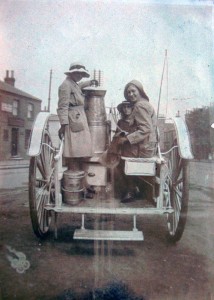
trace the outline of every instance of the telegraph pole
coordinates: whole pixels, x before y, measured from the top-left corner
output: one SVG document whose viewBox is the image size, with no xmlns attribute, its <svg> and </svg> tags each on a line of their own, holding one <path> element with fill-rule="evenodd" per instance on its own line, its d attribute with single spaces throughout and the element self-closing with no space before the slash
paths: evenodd
<svg viewBox="0 0 214 300">
<path fill-rule="evenodd" d="M 48 103 L 48 112 L 50 112 L 50 108 L 51 94 L 51 90 L 52 76 L 52 70 L 51 68 L 50 73 L 49 88 Z"/>
<path fill-rule="evenodd" d="M 163 79 L 164 75 L 165 67 L 167 63 L 167 48 L 165 51 L 165 55 L 163 67 L 161 79 L 161 81 L 159 93 L 158 105 L 157 112 L 157 118 L 158 120 L 160 106 L 161 94 Z M 167 70 L 168 72 L 168 68 L 167 66 Z M 168 81 L 168 77 L 167 75 L 167 79 Z M 168 87 L 168 84 L 167 85 Z"/>
</svg>

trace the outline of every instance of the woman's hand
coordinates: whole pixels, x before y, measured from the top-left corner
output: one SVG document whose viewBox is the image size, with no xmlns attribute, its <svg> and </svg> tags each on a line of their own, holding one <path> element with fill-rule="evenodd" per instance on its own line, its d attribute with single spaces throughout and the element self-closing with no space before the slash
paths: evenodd
<svg viewBox="0 0 214 300">
<path fill-rule="evenodd" d="M 65 126 L 67 125 L 64 124 L 62 125 L 61 126 L 61 127 L 58 132 L 58 135 L 60 139 L 61 141 L 63 137 L 64 137 L 65 133 Z"/>
<path fill-rule="evenodd" d="M 100 84 L 99 83 L 96 79 L 94 79 L 90 81 L 90 85 L 94 87 L 96 87 Z"/>
</svg>

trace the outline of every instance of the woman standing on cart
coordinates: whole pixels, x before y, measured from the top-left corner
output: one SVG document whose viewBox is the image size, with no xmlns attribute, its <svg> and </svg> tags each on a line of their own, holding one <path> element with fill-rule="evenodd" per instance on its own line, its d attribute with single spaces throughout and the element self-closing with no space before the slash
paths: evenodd
<svg viewBox="0 0 214 300">
<path fill-rule="evenodd" d="M 129 117 L 129 127 L 127 135 L 120 137 L 119 143 L 122 147 L 122 155 L 128 157 L 136 157 L 148 158 L 152 157 L 156 154 L 157 138 L 156 130 L 157 122 L 156 115 L 154 109 L 150 103 L 149 104 L 149 99 L 145 92 L 141 83 L 137 80 L 133 80 L 125 85 L 124 93 L 125 99 L 132 104 L 133 109 L 131 114 Z M 137 178 L 134 179 L 124 174 L 124 162 L 121 162 L 122 168 L 120 167 L 122 174 L 124 185 L 124 195 L 126 195 L 122 197 L 122 202 L 128 202 L 133 201 L 136 196 L 136 185 L 138 187 Z"/>
<path fill-rule="evenodd" d="M 81 170 L 80 161 L 80 157 L 90 157 L 92 154 L 92 148 L 91 137 L 86 116 L 84 109 L 84 105 L 85 97 L 81 89 L 92 84 L 91 80 L 83 82 L 78 84 L 83 78 L 88 78 L 90 76 L 84 65 L 80 63 L 73 63 L 65 74 L 67 75 L 66 78 L 60 86 L 58 92 L 59 99 L 57 112 L 61 126 L 58 133 L 60 138 L 64 137 L 64 149 L 63 156 L 67 159 L 68 169 L 73 170 Z"/>
</svg>

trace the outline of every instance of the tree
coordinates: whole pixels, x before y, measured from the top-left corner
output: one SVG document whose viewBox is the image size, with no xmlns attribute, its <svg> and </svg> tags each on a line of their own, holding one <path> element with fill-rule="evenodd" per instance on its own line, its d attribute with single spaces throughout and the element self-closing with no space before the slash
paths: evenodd
<svg viewBox="0 0 214 300">
<path fill-rule="evenodd" d="M 210 107 L 204 107 L 202 108 L 196 108 L 191 111 L 188 111 L 186 115 L 185 116 L 186 121 L 190 134 L 191 141 L 194 155 L 195 158 L 200 159 L 208 159 L 209 153 L 211 153 L 210 136 Z"/>
</svg>

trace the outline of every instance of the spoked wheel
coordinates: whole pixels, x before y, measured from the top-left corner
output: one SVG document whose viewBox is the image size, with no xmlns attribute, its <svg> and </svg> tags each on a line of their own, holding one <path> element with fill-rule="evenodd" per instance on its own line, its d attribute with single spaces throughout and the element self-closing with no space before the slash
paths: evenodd
<svg viewBox="0 0 214 300">
<path fill-rule="evenodd" d="M 55 200 L 54 181 L 54 154 L 55 154 L 49 134 L 46 130 L 43 135 L 42 142 L 41 151 L 39 155 L 34 157 L 31 157 L 30 161 L 29 174 L 29 198 L 30 214 L 33 230 L 37 237 L 42 238 L 46 237 L 49 231 L 51 220 L 51 212 L 44 209 L 45 206 L 53 204 Z"/>
<path fill-rule="evenodd" d="M 175 140 L 173 144 L 173 148 L 169 154 L 168 161 L 168 173 L 165 179 L 164 186 L 164 201 L 167 208 L 171 208 L 175 211 L 167 214 L 167 229 L 168 227 L 167 237 L 168 241 L 173 242 L 177 242 L 181 237 L 183 233 L 185 226 L 187 217 L 189 194 L 189 174 L 188 161 L 181 158 L 179 154 L 177 140 Z"/>
</svg>

